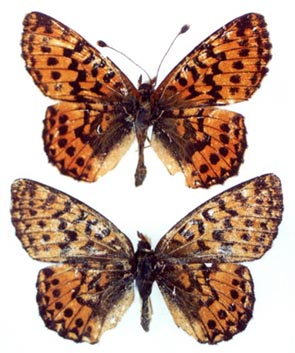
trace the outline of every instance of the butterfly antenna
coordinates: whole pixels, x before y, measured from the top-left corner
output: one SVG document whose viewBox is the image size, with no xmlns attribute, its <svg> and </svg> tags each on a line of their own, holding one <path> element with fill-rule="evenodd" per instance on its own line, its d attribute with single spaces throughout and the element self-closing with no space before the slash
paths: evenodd
<svg viewBox="0 0 295 353">
<path fill-rule="evenodd" d="M 190 27 L 188 24 L 184 24 L 178 33 L 172 41 L 165 53 L 158 67 L 156 74 L 155 81 L 155 86 L 157 81 L 159 72 L 163 62 L 169 52 L 171 48 L 174 44 L 178 37 L 182 34 L 188 31 Z"/>
<path fill-rule="evenodd" d="M 149 80 L 149 81 L 153 81 L 152 80 L 150 76 L 145 69 L 128 56 L 124 53 L 117 49 L 108 45 L 108 44 L 101 40 L 100 40 L 97 42 L 98 46 L 102 47 L 106 47 L 113 50 L 118 53 L 124 57 L 136 66 L 145 73 Z"/>
</svg>

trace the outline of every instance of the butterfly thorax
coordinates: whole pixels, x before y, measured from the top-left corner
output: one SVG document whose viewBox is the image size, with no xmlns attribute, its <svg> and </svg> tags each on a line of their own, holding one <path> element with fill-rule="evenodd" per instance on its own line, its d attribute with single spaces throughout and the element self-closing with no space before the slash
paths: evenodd
<svg viewBox="0 0 295 353">
<path fill-rule="evenodd" d="M 147 128 L 151 125 L 152 113 L 151 96 L 154 90 L 153 85 L 149 83 L 145 83 L 139 85 L 138 91 L 140 95 L 140 100 L 138 110 L 136 117 L 136 128 L 139 130 L 147 130 Z"/>
<path fill-rule="evenodd" d="M 135 275 L 136 285 L 138 289 L 142 302 L 141 320 L 141 324 L 145 331 L 148 331 L 152 312 L 150 300 L 149 298 L 152 290 L 153 283 L 155 279 L 156 275 L 156 257 L 154 252 L 151 248 L 150 242 L 148 240 L 142 233 L 137 233 L 140 239 L 137 250 L 134 257 L 135 261 L 136 271 Z"/>
</svg>

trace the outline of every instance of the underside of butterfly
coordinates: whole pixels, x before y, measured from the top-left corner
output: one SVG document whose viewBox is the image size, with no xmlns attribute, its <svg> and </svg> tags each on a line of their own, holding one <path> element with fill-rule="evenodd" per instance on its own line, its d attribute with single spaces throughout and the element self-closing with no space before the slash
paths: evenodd
<svg viewBox="0 0 295 353">
<path fill-rule="evenodd" d="M 43 134 L 45 150 L 51 163 L 55 165 L 62 173 L 78 180 L 93 182 L 116 166 L 136 137 L 138 144 L 139 157 L 135 175 L 135 185 L 141 185 L 145 178 L 144 148 L 147 140 L 147 130 L 152 125 L 151 145 L 170 173 L 174 174 L 180 171 L 184 174 L 187 186 L 194 188 L 205 187 L 220 183 L 238 172 L 246 146 L 246 131 L 242 115 L 217 107 L 247 100 L 257 89 L 267 70 L 271 47 L 265 21 L 262 15 L 250 13 L 237 18 L 222 27 L 193 49 L 167 76 L 159 86 L 155 87 L 156 79 L 140 84 L 138 90 L 122 71 L 109 59 L 105 57 L 82 37 L 65 25 L 43 13 L 33 12 L 25 16 L 22 40 L 22 52 L 27 68 L 35 83 L 45 95 L 60 102 L 47 108 Z"/>
<path fill-rule="evenodd" d="M 157 283 L 176 324 L 199 342 L 213 344 L 226 340 L 245 329 L 252 315 L 255 297 L 250 270 L 239 262 L 257 260 L 269 250 L 277 234 L 282 217 L 283 205 L 281 185 L 278 177 L 272 174 L 266 174 L 238 185 L 216 196 L 195 209 L 182 219 L 161 238 L 154 251 L 145 236 L 140 233 L 138 247 L 135 254 L 131 241 L 110 221 L 87 205 L 62 192 L 34 181 L 23 179 L 16 180 L 12 186 L 12 221 L 16 229 L 16 234 L 25 249 L 33 259 L 54 263 L 40 271 L 37 283 L 37 298 L 40 314 L 47 327 L 63 337 L 79 342 L 96 343 L 105 331 L 115 327 L 133 300 L 133 284 L 135 280 L 142 301 L 141 326 L 148 332 L 152 313 L 150 299 L 153 283 Z"/>
</svg>

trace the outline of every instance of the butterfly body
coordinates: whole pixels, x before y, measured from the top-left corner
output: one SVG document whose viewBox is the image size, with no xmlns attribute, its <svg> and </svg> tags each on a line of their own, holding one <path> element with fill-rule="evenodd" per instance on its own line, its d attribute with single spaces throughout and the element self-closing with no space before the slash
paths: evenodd
<svg viewBox="0 0 295 353">
<path fill-rule="evenodd" d="M 144 148 L 147 137 L 147 130 L 151 125 L 152 129 L 150 144 L 171 174 L 182 172 L 189 187 L 208 187 L 217 183 L 221 183 L 229 177 L 237 174 L 246 146 L 246 131 L 242 115 L 219 108 L 220 106 L 245 101 L 256 91 L 267 71 L 267 64 L 271 57 L 271 46 L 263 16 L 253 13 L 246 14 L 235 19 L 219 29 L 197 46 L 186 56 L 174 68 L 157 87 L 155 78 L 147 83 L 139 82 L 138 90 L 124 73 L 108 58 L 104 57 L 100 52 L 77 33 L 62 23 L 42 13 L 32 12 L 25 17 L 22 41 L 22 51 L 27 69 L 36 84 L 45 95 L 60 102 L 48 108 L 46 114 L 43 133 L 44 147 L 50 161 L 64 174 L 79 180 L 93 182 L 115 167 L 135 139 L 137 139 L 139 156 L 135 176 L 135 185 L 141 185 L 145 179 Z"/>
<path fill-rule="evenodd" d="M 159 115 L 155 110 L 151 102 L 151 96 L 154 90 L 154 85 L 151 81 L 151 83 L 140 83 L 138 90 L 140 97 L 139 107 L 135 113 L 136 118 L 134 123 L 136 136 L 138 143 L 138 151 L 139 155 L 138 162 L 135 174 L 135 185 L 138 186 L 142 184 L 146 176 L 146 167 L 144 161 L 144 153 L 145 143 L 147 139 L 148 128 L 152 125 Z"/>
</svg>

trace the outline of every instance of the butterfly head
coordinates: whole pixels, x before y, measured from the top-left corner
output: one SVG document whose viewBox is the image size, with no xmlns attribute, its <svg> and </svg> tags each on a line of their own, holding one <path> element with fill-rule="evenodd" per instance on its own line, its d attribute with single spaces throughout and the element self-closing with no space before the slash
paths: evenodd
<svg viewBox="0 0 295 353">
<path fill-rule="evenodd" d="M 139 239 L 137 252 L 138 251 L 141 250 L 145 251 L 146 250 L 151 250 L 151 242 L 149 238 L 140 232 L 138 230 L 137 235 Z"/>
<path fill-rule="evenodd" d="M 150 100 L 150 97 L 153 92 L 155 88 L 156 80 L 156 78 L 151 79 L 150 77 L 147 82 L 142 82 L 142 75 L 140 75 L 138 82 L 138 90 L 142 99 L 143 102 Z"/>
</svg>

